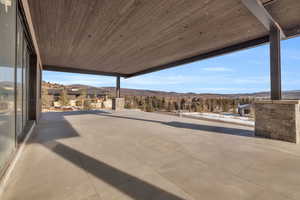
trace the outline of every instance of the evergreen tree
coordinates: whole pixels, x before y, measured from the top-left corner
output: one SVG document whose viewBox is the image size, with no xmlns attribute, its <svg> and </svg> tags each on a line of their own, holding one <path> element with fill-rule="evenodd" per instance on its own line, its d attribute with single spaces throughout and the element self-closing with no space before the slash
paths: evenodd
<svg viewBox="0 0 300 200">
<path fill-rule="evenodd" d="M 145 111 L 148 112 L 153 112 L 154 110 L 153 106 L 151 105 L 153 104 L 148 102 L 146 105 Z"/>
<path fill-rule="evenodd" d="M 90 100 L 86 100 L 84 101 L 83 110 L 91 110 L 92 109 L 91 102 Z"/>
<path fill-rule="evenodd" d="M 227 99 L 223 99 L 222 103 L 223 102 L 222 104 L 224 105 L 222 105 L 223 109 L 222 108 L 223 112 L 228 112 L 229 110 L 229 104 Z"/>
<path fill-rule="evenodd" d="M 161 109 L 166 109 L 167 105 L 166 107 L 166 101 L 164 97 L 162 99 L 162 104 Z"/>
<path fill-rule="evenodd" d="M 182 110 L 186 109 L 185 108 L 186 101 L 183 97 L 180 102 L 180 109 Z"/>
<path fill-rule="evenodd" d="M 84 109 L 84 103 L 87 97 L 87 90 L 86 89 L 82 89 L 80 92 L 80 96 L 79 97 L 81 109 Z"/>
<path fill-rule="evenodd" d="M 173 101 L 174 106 L 174 110 L 179 110 L 179 106 L 177 101 L 175 101 L 174 103 Z"/>
<path fill-rule="evenodd" d="M 237 112 L 237 104 L 235 99 L 233 100 L 232 101 L 232 111 L 235 115 Z"/>
<path fill-rule="evenodd" d="M 66 106 L 69 105 L 69 98 L 67 92 L 67 90 L 65 89 L 63 89 L 60 95 L 60 102 L 62 106 Z"/>
<path fill-rule="evenodd" d="M 175 110 L 175 107 L 173 102 L 168 102 L 168 106 L 167 110 L 170 112 Z"/>
<path fill-rule="evenodd" d="M 193 112 L 197 112 L 197 104 L 194 100 L 194 102 L 192 102 L 191 107 L 191 111 Z"/>
<path fill-rule="evenodd" d="M 52 103 L 53 99 L 51 95 L 48 95 L 48 90 L 44 87 L 42 87 L 42 106 L 43 108 L 47 108 L 51 107 L 53 102 Z"/>
</svg>

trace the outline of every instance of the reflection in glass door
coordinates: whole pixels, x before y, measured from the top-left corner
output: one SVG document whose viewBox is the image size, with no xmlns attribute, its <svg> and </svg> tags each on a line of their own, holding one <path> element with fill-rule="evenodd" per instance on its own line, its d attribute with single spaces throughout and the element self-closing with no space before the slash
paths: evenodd
<svg viewBox="0 0 300 200">
<path fill-rule="evenodd" d="M 27 120 L 27 92 L 28 88 L 27 83 L 27 75 L 28 67 L 27 63 L 29 58 L 27 57 L 28 55 L 27 44 L 25 40 L 23 42 L 23 57 L 22 74 L 22 86 L 23 90 L 22 95 L 23 93 L 22 100 L 23 100 L 22 105 L 22 111 L 23 129 L 26 124 Z"/>
<path fill-rule="evenodd" d="M 16 13 L 15 0 L 9 0 L 7 1 L 0 1 L 0 175 L 8 160 L 15 148 L 15 112 L 14 105 L 15 93 L 14 89 L 15 79 L 15 30 Z"/>
<path fill-rule="evenodd" d="M 17 32 L 17 56 L 16 79 L 16 132 L 18 137 L 21 136 L 23 130 L 28 120 L 28 108 L 29 78 L 28 80 L 29 74 L 29 63 L 30 61 L 28 44 L 25 36 L 22 24 L 19 18 L 18 17 Z"/>
<path fill-rule="evenodd" d="M 29 107 L 28 109 L 29 105 L 29 69 L 30 57 L 28 47 L 27 45 L 26 52 L 26 71 L 25 75 L 26 85 L 25 83 L 26 87 L 25 85 L 26 90 L 25 101 L 26 101 L 25 108 L 26 111 L 25 118 L 26 123 L 29 119 Z"/>
<path fill-rule="evenodd" d="M 23 105 L 22 106 L 23 98 L 23 84 L 22 86 L 23 78 L 23 68 L 22 70 L 23 62 L 23 32 L 22 25 L 19 18 L 18 17 L 17 32 L 17 57 L 16 76 L 16 132 L 18 137 L 21 133 L 23 128 L 23 115 L 22 111 Z"/>
<path fill-rule="evenodd" d="M 0 0 L 0 177 L 4 168 L 15 149 L 17 138 L 23 137 L 22 132 L 28 120 L 29 78 L 30 49 L 24 32 L 23 24 L 20 17 L 18 16 L 16 6 L 17 0 Z"/>
</svg>

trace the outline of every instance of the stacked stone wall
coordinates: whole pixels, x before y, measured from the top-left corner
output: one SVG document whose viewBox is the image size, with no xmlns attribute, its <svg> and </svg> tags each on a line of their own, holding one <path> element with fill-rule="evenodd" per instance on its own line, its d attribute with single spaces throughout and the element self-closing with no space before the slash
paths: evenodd
<svg viewBox="0 0 300 200">
<path fill-rule="evenodd" d="M 292 142 L 297 143 L 299 142 L 300 128 L 300 107 L 297 101 L 261 101 L 255 103 L 255 135 L 257 136 L 264 137 Z"/>
</svg>

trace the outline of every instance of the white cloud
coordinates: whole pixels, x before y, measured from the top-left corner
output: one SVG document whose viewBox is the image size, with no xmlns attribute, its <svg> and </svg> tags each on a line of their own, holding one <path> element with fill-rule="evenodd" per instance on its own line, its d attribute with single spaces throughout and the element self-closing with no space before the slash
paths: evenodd
<svg viewBox="0 0 300 200">
<path fill-rule="evenodd" d="M 196 91 L 198 93 L 217 93 L 222 94 L 239 93 L 250 93 L 255 91 L 258 92 L 263 91 L 267 91 L 267 89 L 257 88 L 250 87 L 248 88 L 234 88 L 230 87 L 226 88 L 218 87 L 211 87 L 209 88 L 193 88 L 193 91 Z"/>
<path fill-rule="evenodd" d="M 249 77 L 245 76 L 244 78 L 237 78 L 233 79 L 233 83 L 240 84 L 266 84 L 270 82 L 270 78 L 266 76 L 256 77 Z"/>
<path fill-rule="evenodd" d="M 232 72 L 233 70 L 229 68 L 223 67 L 206 67 L 202 69 L 205 71 L 220 72 Z"/>
<path fill-rule="evenodd" d="M 252 76 L 236 76 L 220 74 L 213 75 L 207 76 L 199 74 L 200 75 L 189 76 L 191 75 L 184 75 L 158 76 L 143 76 L 126 79 L 122 80 L 122 83 L 128 87 L 133 87 L 137 86 L 139 87 L 143 86 L 147 87 L 154 86 L 161 86 L 162 88 L 165 86 L 177 86 L 189 84 L 192 85 L 219 85 L 222 87 L 229 84 L 231 85 L 233 84 L 248 85 L 246 84 L 253 85 L 267 85 L 269 82 L 269 77 L 267 76 L 256 77 L 256 76 L 250 77 Z M 220 90 L 225 89 L 226 88 L 220 88 Z"/>
<path fill-rule="evenodd" d="M 66 75 L 62 77 L 64 78 L 63 79 L 55 80 L 56 83 L 68 85 L 75 84 L 81 84 L 95 86 L 113 86 L 115 83 L 115 78 L 111 77 L 102 76 L 86 75 Z M 48 77 L 44 79 L 47 81 L 52 78 L 51 77 Z"/>
<path fill-rule="evenodd" d="M 236 74 L 232 74 L 214 73 L 208 75 L 204 75 L 200 73 L 194 75 L 174 74 L 164 75 L 152 74 L 140 76 L 135 77 L 121 80 L 121 87 L 126 88 L 146 89 L 159 90 L 171 91 L 188 92 L 194 92 L 203 93 L 207 92 L 214 93 L 238 93 L 256 91 L 261 91 L 263 90 L 258 88 L 266 88 L 269 84 L 269 76 L 263 76 L 259 77 L 255 76 L 240 76 Z M 55 81 L 55 82 L 67 85 L 74 84 L 82 84 L 96 86 L 100 87 L 107 86 L 115 86 L 116 81 L 115 77 L 100 76 L 84 75 L 66 75 Z"/>
<path fill-rule="evenodd" d="M 251 88 L 251 85 L 268 85 L 269 81 L 269 77 L 267 76 L 255 77 L 231 75 L 225 75 L 221 73 L 216 73 L 212 75 L 166 75 L 162 76 L 158 75 L 147 75 L 135 77 L 127 79 L 122 79 L 121 82 L 122 87 L 133 88 L 137 88 L 158 89 L 160 88 L 164 90 L 167 88 L 177 88 L 188 87 L 187 90 L 194 86 L 199 86 L 198 89 L 201 89 L 201 85 L 202 86 L 210 87 L 206 90 L 217 91 L 226 91 L 228 85 L 229 90 L 234 89 L 230 87 L 234 84 L 241 85 L 238 87 L 243 87 L 248 84 Z M 114 77 L 99 76 L 83 75 L 67 75 L 60 79 L 54 82 L 67 85 L 74 84 L 82 84 L 96 86 L 115 86 L 115 81 L 116 81 Z M 46 81 L 50 79 L 45 78 Z"/>
</svg>

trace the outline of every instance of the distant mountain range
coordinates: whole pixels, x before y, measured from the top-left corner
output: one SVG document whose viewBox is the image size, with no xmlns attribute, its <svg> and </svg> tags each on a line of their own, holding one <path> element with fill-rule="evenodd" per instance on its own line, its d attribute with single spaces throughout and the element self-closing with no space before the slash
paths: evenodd
<svg viewBox="0 0 300 200">
<path fill-rule="evenodd" d="M 149 90 L 135 89 L 121 88 L 121 94 L 127 96 L 149 96 L 172 97 L 192 97 L 215 98 L 219 98 L 223 97 L 232 98 L 241 98 L 245 97 L 262 98 L 269 98 L 270 94 L 270 92 L 266 92 L 244 93 L 228 94 L 206 93 L 187 93 L 169 92 L 163 91 Z M 77 89 L 85 89 L 102 92 L 114 94 L 116 88 L 112 87 L 97 87 L 86 85 L 79 84 L 67 85 L 57 84 L 55 83 L 43 82 L 43 87 L 49 89 L 58 89 L 63 88 L 72 89 L 76 88 Z M 289 91 L 284 91 L 282 96 L 286 99 L 300 99 L 300 90 L 291 90 Z M 1 86 L 1 81 L 0 83 L 0 88 Z"/>
<path fill-rule="evenodd" d="M 185 93 L 169 92 L 161 91 L 149 90 L 133 89 L 121 88 L 121 94 L 127 96 L 151 96 L 172 97 L 193 97 L 214 98 L 219 98 L 223 97 L 232 98 L 241 98 L 245 97 L 262 98 L 269 98 L 270 94 L 270 92 L 266 92 L 246 93 L 226 94 L 208 93 Z M 75 84 L 71 85 L 64 86 L 67 88 L 71 88 L 101 90 L 108 92 L 113 94 L 115 92 L 115 88 L 113 87 L 97 87 L 86 85 L 78 84 Z M 300 99 L 300 90 L 291 90 L 289 91 L 284 91 L 282 96 L 286 99 Z"/>
</svg>

